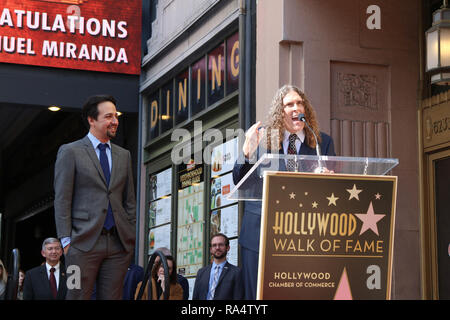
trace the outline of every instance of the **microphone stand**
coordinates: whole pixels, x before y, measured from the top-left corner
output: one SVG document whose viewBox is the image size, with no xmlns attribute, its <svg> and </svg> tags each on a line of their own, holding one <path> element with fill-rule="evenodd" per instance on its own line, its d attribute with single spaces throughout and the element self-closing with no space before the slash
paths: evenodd
<svg viewBox="0 0 450 320">
<path fill-rule="evenodd" d="M 300 121 L 304 122 L 307 127 L 312 133 L 314 137 L 316 144 L 316 153 L 319 158 L 318 161 L 318 170 L 315 170 L 315 172 L 321 173 L 325 172 L 324 167 L 323 169 L 322 163 L 320 159 L 321 155 L 320 153 L 320 149 L 317 137 L 315 133 L 312 129 L 307 122 L 303 113 L 300 113 L 298 116 L 299 121 Z"/>
</svg>

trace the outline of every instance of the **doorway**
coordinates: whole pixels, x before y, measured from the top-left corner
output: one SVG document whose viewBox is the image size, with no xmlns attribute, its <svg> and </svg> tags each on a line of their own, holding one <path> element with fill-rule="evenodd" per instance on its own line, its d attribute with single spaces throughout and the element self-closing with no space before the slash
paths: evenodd
<svg viewBox="0 0 450 320">
<path fill-rule="evenodd" d="M 438 280 L 439 295 L 439 299 L 450 300 L 450 216 L 450 207 L 448 203 L 448 198 L 450 194 L 450 150 L 443 153 L 444 157 L 433 161 L 435 185 L 435 206 L 437 239 L 436 240 Z"/>
<path fill-rule="evenodd" d="M 19 250 L 21 258 L 21 269 L 26 271 L 39 265 L 45 261 L 41 254 L 42 242 L 49 237 L 56 237 L 56 231 L 53 206 L 50 207 L 26 219 L 16 222 L 15 242 L 16 246 Z"/>
</svg>

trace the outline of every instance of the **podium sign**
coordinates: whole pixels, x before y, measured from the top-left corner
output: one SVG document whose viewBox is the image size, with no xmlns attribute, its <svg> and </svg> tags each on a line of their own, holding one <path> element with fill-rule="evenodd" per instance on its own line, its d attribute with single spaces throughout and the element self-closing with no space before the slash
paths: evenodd
<svg viewBox="0 0 450 320">
<path fill-rule="evenodd" d="M 390 299 L 393 256 L 395 208 L 397 183 L 397 177 L 387 176 L 340 174 L 323 174 L 264 171 L 264 181 L 257 298 L 289 300 L 306 299 Z"/>
</svg>

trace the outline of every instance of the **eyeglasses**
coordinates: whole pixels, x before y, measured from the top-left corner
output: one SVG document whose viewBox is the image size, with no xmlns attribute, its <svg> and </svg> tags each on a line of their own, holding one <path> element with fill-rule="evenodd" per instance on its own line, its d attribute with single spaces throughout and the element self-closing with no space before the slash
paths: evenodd
<svg viewBox="0 0 450 320">
<path fill-rule="evenodd" d="M 227 246 L 223 243 L 220 243 L 216 244 L 212 244 L 211 247 L 223 247 Z"/>
</svg>

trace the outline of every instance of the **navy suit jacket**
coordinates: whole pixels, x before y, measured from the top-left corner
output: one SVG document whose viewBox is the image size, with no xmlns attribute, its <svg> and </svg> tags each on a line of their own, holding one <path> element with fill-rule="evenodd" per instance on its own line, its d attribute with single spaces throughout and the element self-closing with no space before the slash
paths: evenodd
<svg viewBox="0 0 450 320">
<path fill-rule="evenodd" d="M 24 281 L 24 300 L 54 300 L 51 292 L 49 280 L 45 264 L 29 270 L 26 273 Z M 66 282 L 66 278 L 65 267 L 60 262 L 60 266 L 59 281 L 58 290 L 56 300 L 65 300 L 67 289 Z"/>
<path fill-rule="evenodd" d="M 214 296 L 214 300 L 240 300 L 244 299 L 244 289 L 241 274 L 241 269 L 227 262 L 224 266 L 216 287 Z M 209 265 L 200 269 L 197 273 L 194 288 L 192 300 L 206 300 L 209 287 L 209 282 L 212 264 Z"/>
<path fill-rule="evenodd" d="M 261 201 L 246 201 L 245 204 L 244 214 L 239 235 L 239 242 L 241 246 L 252 251 L 259 252 L 260 227 L 261 217 Z M 335 156 L 334 145 L 332 138 L 328 135 L 321 132 L 321 138 L 320 149 L 322 155 Z M 254 165 L 247 162 L 240 164 L 236 162 L 233 169 L 233 178 L 234 184 L 237 184 L 246 174 L 252 167 Z M 262 190 L 262 179 L 256 176 L 257 175 L 251 176 L 247 179 L 246 183 L 253 188 L 256 186 Z M 302 143 L 298 154 L 303 155 L 316 155 L 316 149 L 309 147 L 306 143 Z M 285 168 L 285 161 L 280 161 L 279 169 Z M 279 153 L 283 153 L 283 149 L 279 149 Z"/>
</svg>

